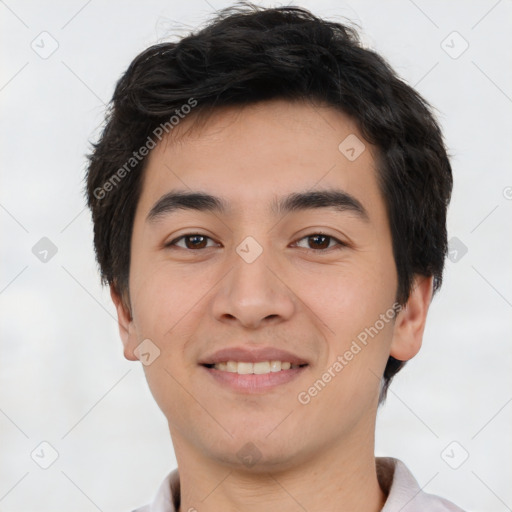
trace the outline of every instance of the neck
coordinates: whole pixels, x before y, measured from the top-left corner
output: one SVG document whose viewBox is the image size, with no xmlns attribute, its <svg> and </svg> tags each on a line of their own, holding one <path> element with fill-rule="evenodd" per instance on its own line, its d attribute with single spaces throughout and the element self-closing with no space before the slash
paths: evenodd
<svg viewBox="0 0 512 512">
<path fill-rule="evenodd" d="M 270 510 L 285 512 L 304 510 L 311 512 L 378 512 L 383 508 L 386 497 L 379 486 L 375 463 L 373 438 L 371 443 L 365 435 L 360 439 L 322 452 L 305 457 L 288 469 L 274 469 L 278 466 L 268 464 L 257 472 L 250 469 L 242 469 L 218 462 L 195 452 L 188 446 L 173 439 L 178 464 L 181 490 L 181 504 L 178 512 L 198 511 L 202 512 L 227 511 L 260 512 Z M 365 436 L 367 442 L 360 446 Z"/>
</svg>

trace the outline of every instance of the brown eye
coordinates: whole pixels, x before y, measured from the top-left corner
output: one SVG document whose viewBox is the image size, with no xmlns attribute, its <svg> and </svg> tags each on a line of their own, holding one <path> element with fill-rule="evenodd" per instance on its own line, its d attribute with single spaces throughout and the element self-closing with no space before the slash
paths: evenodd
<svg viewBox="0 0 512 512">
<path fill-rule="evenodd" d="M 310 248 L 317 249 L 325 249 L 329 247 L 329 244 L 331 239 L 329 236 L 321 235 L 314 235 L 308 237 L 310 244 L 312 243 L 313 245 L 314 246 Z"/>
<path fill-rule="evenodd" d="M 170 247 L 175 246 L 185 249 L 195 250 L 196 249 L 202 249 L 207 248 L 207 241 L 212 239 L 204 235 L 198 234 L 188 234 L 177 238 L 168 244 L 166 244 L 166 247 Z M 177 243 L 184 240 L 185 246 L 179 245 Z"/>
<path fill-rule="evenodd" d="M 338 248 L 346 246 L 345 244 L 337 239 L 331 236 L 319 233 L 315 233 L 302 238 L 297 244 L 303 240 L 307 240 L 307 247 L 303 247 L 308 250 L 319 251 L 325 251 L 326 249 L 330 249 L 336 246 L 337 244 Z M 331 242 L 335 242 L 335 244 L 331 246 Z"/>
</svg>

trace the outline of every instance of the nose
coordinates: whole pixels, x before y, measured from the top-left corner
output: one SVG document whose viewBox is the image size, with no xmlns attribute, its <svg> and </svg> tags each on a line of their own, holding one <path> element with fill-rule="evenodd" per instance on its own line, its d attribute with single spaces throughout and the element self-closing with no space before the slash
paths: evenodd
<svg viewBox="0 0 512 512">
<path fill-rule="evenodd" d="M 264 250 L 258 258 L 251 262 L 246 261 L 236 253 L 232 269 L 222 281 L 214 298 L 213 312 L 216 319 L 223 322 L 239 323 L 241 326 L 252 329 L 256 329 L 264 324 L 276 324 L 289 319 L 294 313 L 296 306 L 296 301 L 277 263 L 272 261 L 267 257 L 268 251 Z"/>
</svg>

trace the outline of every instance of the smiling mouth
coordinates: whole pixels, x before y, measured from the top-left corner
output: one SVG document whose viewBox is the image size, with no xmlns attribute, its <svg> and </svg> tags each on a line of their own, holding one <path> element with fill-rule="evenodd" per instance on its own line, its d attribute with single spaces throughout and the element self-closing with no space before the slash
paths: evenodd
<svg viewBox="0 0 512 512">
<path fill-rule="evenodd" d="M 271 360 L 269 361 L 248 362 L 240 361 L 230 361 L 214 363 L 205 363 L 201 365 L 212 380 L 212 382 L 237 393 L 248 394 L 255 394 L 264 395 L 281 386 L 292 383 L 306 371 L 309 364 L 292 364 L 286 361 Z"/>
<path fill-rule="evenodd" d="M 262 375 L 272 373 L 276 373 L 293 369 L 301 368 L 307 366 L 307 364 L 293 364 L 286 361 L 272 360 L 270 361 L 251 362 L 233 361 L 220 362 L 215 364 L 203 364 L 206 368 L 218 370 L 222 372 L 235 373 L 242 375 L 249 375 L 253 374 L 258 375 Z"/>
</svg>

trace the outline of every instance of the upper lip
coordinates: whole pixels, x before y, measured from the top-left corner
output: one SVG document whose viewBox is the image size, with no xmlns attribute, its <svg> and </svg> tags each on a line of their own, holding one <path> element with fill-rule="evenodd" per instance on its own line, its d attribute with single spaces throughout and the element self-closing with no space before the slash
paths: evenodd
<svg viewBox="0 0 512 512">
<path fill-rule="evenodd" d="M 274 361 L 289 362 L 292 364 L 301 365 L 308 364 L 307 361 L 289 352 L 271 347 L 254 348 L 250 349 L 246 347 L 235 347 L 222 349 L 204 358 L 198 363 L 203 365 L 210 364 L 215 364 L 228 361 L 249 362 L 253 363 L 267 361 Z"/>
</svg>

